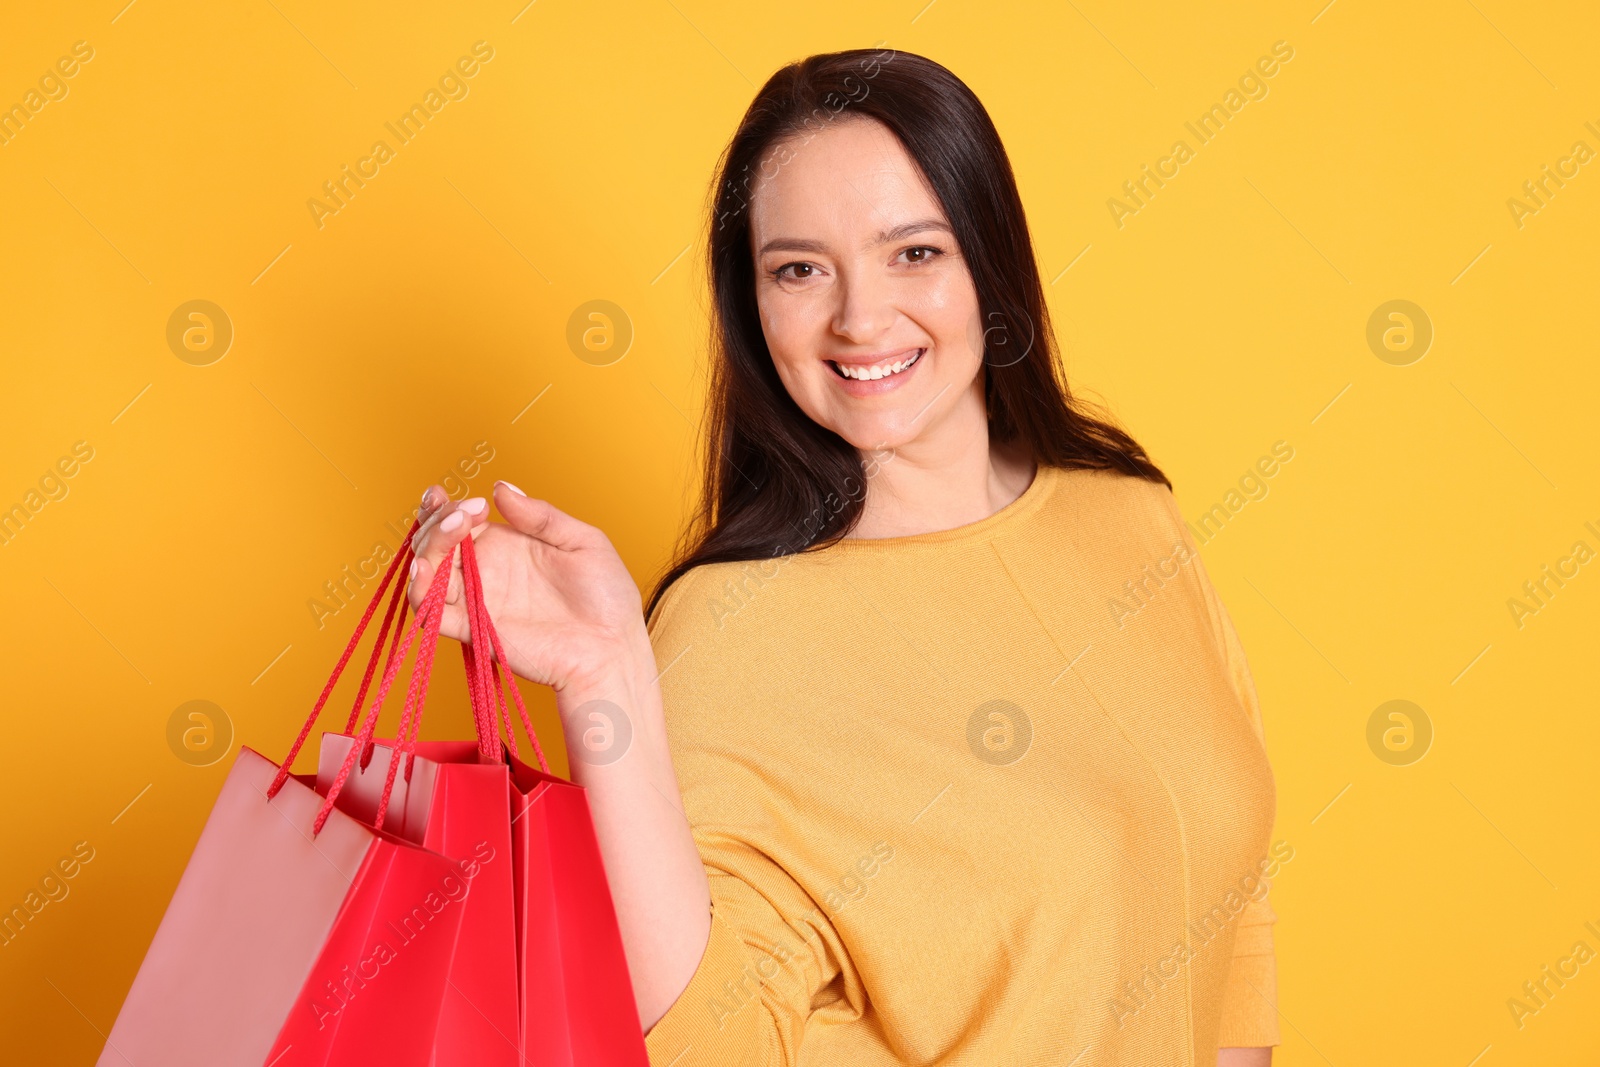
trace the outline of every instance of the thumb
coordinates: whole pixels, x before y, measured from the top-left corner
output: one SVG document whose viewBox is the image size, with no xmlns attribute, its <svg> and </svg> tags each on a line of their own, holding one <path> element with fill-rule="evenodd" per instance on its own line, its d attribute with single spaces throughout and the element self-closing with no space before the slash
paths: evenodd
<svg viewBox="0 0 1600 1067">
<path fill-rule="evenodd" d="M 593 528 L 556 508 L 547 501 L 526 496 L 520 489 L 504 481 L 497 481 L 494 486 L 495 503 L 502 515 L 513 528 L 526 535 L 557 548 L 571 551 L 592 545 Z"/>
</svg>

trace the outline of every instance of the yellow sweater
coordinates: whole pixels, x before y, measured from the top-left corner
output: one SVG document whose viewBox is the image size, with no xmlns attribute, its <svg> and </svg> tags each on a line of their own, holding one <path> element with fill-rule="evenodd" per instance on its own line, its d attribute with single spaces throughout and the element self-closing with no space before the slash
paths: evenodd
<svg viewBox="0 0 1600 1067">
<path fill-rule="evenodd" d="M 688 988 L 646 1038 L 654 1067 L 778 1067 L 1214 1065 L 1217 1047 L 1278 1044 L 1269 878 L 1293 850 L 1269 842 L 1276 802 L 1251 675 L 1238 639 L 1167 487 L 1117 473 L 1041 467 L 1027 491 L 993 516 L 949 531 L 873 540 L 847 540 L 820 552 L 695 568 L 670 588 L 651 623 L 671 750 L 712 895 L 710 940 Z"/>
</svg>

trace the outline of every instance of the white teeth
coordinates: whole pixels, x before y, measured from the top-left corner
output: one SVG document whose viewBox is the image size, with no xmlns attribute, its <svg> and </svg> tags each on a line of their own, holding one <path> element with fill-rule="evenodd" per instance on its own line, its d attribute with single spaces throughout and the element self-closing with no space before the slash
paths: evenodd
<svg viewBox="0 0 1600 1067">
<path fill-rule="evenodd" d="M 849 378 L 860 380 L 876 380 L 903 371 L 916 363 L 924 351 L 919 349 L 913 356 L 905 360 L 885 365 L 881 364 L 866 368 L 849 367 L 839 364 L 835 364 L 840 373 Z"/>
</svg>

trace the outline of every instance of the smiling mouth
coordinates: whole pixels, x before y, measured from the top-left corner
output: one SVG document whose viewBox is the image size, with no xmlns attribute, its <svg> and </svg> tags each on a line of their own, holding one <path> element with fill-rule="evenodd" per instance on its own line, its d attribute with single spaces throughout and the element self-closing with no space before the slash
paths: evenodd
<svg viewBox="0 0 1600 1067">
<path fill-rule="evenodd" d="M 904 360 L 865 367 L 854 366 L 847 368 L 831 360 L 827 361 L 838 376 L 852 380 L 870 381 L 893 376 L 906 370 L 917 363 L 927 350 L 919 347 L 913 355 Z"/>
</svg>

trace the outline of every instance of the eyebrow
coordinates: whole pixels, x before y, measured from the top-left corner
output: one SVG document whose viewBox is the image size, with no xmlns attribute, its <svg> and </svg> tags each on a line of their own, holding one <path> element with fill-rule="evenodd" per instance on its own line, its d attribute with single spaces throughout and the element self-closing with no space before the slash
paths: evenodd
<svg viewBox="0 0 1600 1067">
<path fill-rule="evenodd" d="M 875 246 L 881 246 L 914 234 L 931 231 L 940 231 L 953 235 L 951 227 L 941 219 L 929 217 L 908 222 L 881 232 L 875 237 Z M 828 250 L 824 242 L 808 239 L 779 237 L 771 240 L 762 246 L 758 254 L 764 254 L 774 251 L 788 251 L 822 253 Z"/>
</svg>

